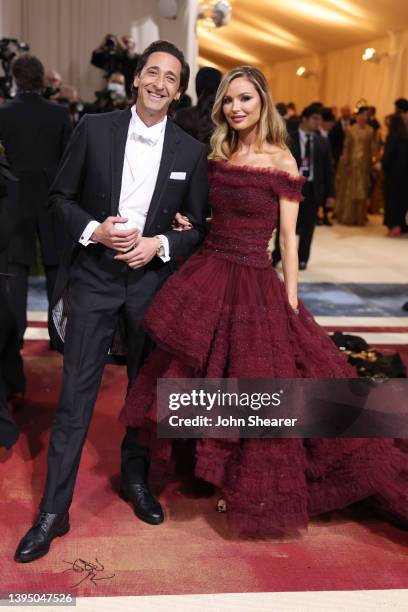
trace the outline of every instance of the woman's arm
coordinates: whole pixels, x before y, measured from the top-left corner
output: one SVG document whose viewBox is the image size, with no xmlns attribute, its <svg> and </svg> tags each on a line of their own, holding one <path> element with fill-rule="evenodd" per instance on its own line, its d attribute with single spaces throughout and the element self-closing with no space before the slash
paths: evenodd
<svg viewBox="0 0 408 612">
<path fill-rule="evenodd" d="M 299 202 L 285 197 L 280 197 L 280 238 L 279 243 L 280 247 L 284 281 L 289 303 L 294 310 L 298 307 L 297 287 L 298 281 L 298 259 L 296 229 L 296 224 L 299 208 Z M 282 159 L 279 167 L 293 176 L 299 177 L 298 168 L 295 160 L 290 154 L 286 154 Z"/>
<path fill-rule="evenodd" d="M 297 291 L 298 275 L 298 259 L 296 229 L 296 224 L 299 207 L 299 203 L 285 198 L 280 198 L 280 240 L 279 240 L 281 255 L 284 280 L 289 302 L 292 308 L 296 309 L 298 305 Z"/>
</svg>

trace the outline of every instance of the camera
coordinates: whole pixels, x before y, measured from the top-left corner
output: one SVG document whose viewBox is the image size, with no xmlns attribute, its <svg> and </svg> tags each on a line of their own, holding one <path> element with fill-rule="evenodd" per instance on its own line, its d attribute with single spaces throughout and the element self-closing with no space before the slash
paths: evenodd
<svg viewBox="0 0 408 612">
<path fill-rule="evenodd" d="M 108 52 L 112 54 L 117 52 L 118 48 L 117 42 L 116 38 L 110 35 L 108 35 L 105 40 L 105 46 Z"/>
<path fill-rule="evenodd" d="M 94 102 L 97 112 L 110 112 L 116 110 L 124 110 L 126 107 L 126 96 L 118 95 L 115 91 L 111 91 L 107 89 L 101 90 L 95 92 L 96 101 Z"/>
<path fill-rule="evenodd" d="M 43 97 L 47 99 L 51 99 L 50 98 L 58 95 L 61 91 L 61 90 L 62 89 L 49 86 L 47 87 L 46 87 L 43 93 Z"/>
</svg>

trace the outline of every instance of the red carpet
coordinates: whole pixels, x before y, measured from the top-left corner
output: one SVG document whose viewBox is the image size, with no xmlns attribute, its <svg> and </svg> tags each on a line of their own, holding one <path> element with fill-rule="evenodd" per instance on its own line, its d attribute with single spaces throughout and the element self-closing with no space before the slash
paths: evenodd
<svg viewBox="0 0 408 612">
<path fill-rule="evenodd" d="M 15 547 L 35 514 L 44 482 L 48 434 L 60 383 L 61 357 L 47 351 L 45 341 L 27 342 L 25 359 L 28 387 L 26 405 L 15 414 L 23 434 L 12 451 L 2 456 L 0 494 L 1 556 L 3 563 L 1 590 L 7 592 L 72 592 L 78 595 L 131 595 L 279 591 L 387 589 L 408 588 L 408 534 L 356 509 L 331 514 L 313 523 L 301 538 L 275 541 L 243 541 L 232 538 L 227 529 L 225 515 L 214 512 L 216 498 L 202 498 L 182 492 L 180 483 L 170 484 L 161 497 L 168 519 L 162 526 L 150 526 L 138 521 L 129 505 L 120 500 L 112 487 L 116 485 L 119 468 L 119 447 L 123 432 L 117 420 L 125 387 L 124 368 L 107 367 L 88 440 L 83 456 L 71 516 L 71 534 L 54 541 L 49 555 L 31 564 L 21 565 L 12 561 Z M 398 345 L 397 349 L 408 361 L 408 349 Z M 72 562 L 82 559 L 74 573 Z M 85 567 L 83 561 L 92 563 Z"/>
</svg>

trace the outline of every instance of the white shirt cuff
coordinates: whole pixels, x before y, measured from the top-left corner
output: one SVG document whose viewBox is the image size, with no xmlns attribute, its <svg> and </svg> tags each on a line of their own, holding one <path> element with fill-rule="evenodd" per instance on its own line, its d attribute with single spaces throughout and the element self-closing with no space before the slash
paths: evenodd
<svg viewBox="0 0 408 612">
<path fill-rule="evenodd" d="M 170 261 L 169 248 L 169 242 L 167 237 L 163 235 L 158 235 L 158 236 L 162 241 L 162 246 L 159 253 L 159 257 L 161 258 L 164 263 Z"/>
<path fill-rule="evenodd" d="M 94 220 L 89 222 L 82 233 L 80 238 L 79 241 L 83 246 L 87 246 L 90 244 L 96 244 L 96 241 L 90 239 L 90 238 L 95 230 L 100 224 L 100 223 Z"/>
</svg>

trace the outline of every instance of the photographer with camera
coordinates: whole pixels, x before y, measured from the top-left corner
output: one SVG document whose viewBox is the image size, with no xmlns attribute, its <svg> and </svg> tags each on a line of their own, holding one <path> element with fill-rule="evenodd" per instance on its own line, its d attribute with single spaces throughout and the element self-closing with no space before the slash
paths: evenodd
<svg viewBox="0 0 408 612">
<path fill-rule="evenodd" d="M 61 75 L 55 70 L 47 70 L 45 74 L 45 89 L 43 95 L 46 99 L 57 102 L 60 95 L 61 90 L 63 83 Z"/>
<path fill-rule="evenodd" d="M 13 81 L 11 71 L 11 64 L 15 57 L 22 53 L 29 52 L 29 45 L 23 42 L 19 42 L 17 39 L 5 38 L 0 38 L 0 58 L 1 66 L 3 70 L 4 76 L 0 77 L 0 102 L 8 98 L 12 97 L 13 91 Z"/>
<path fill-rule="evenodd" d="M 91 64 L 105 71 L 107 77 L 109 77 L 114 73 L 118 72 L 123 74 L 125 78 L 126 95 L 130 97 L 132 92 L 133 77 L 137 66 L 138 58 L 135 40 L 130 35 L 125 35 L 119 40 L 115 35 L 107 34 L 98 48 L 93 51 L 91 59 Z"/>
<path fill-rule="evenodd" d="M 82 116 L 85 112 L 85 103 L 81 100 L 75 87 L 69 85 L 65 85 L 61 87 L 57 102 L 61 105 L 65 106 L 68 110 L 71 122 L 74 128 L 78 123 Z"/>
<path fill-rule="evenodd" d="M 86 106 L 86 113 L 103 113 L 126 109 L 127 105 L 127 101 L 125 87 L 125 76 L 119 72 L 114 72 L 108 77 L 106 85 L 102 90 L 95 92 L 96 100 L 91 104 Z"/>
<path fill-rule="evenodd" d="M 50 300 L 54 286 L 59 259 L 59 253 L 63 246 L 64 232 L 46 208 L 49 188 L 56 174 L 57 168 L 72 130 L 67 108 L 44 99 L 42 95 L 44 87 L 44 68 L 39 59 L 26 53 L 14 59 L 12 66 L 12 74 L 17 86 L 17 96 L 12 100 L 7 100 L 0 108 L 0 139 L 5 149 L 5 154 L 13 173 L 19 180 L 19 198 L 16 204 L 14 229 L 7 252 L 8 271 L 11 275 L 8 285 L 8 298 L 9 304 L 17 319 L 19 339 L 22 344 L 26 323 L 26 314 L 29 269 L 36 262 L 36 239 L 38 234 L 46 277 L 48 299 Z"/>
</svg>

